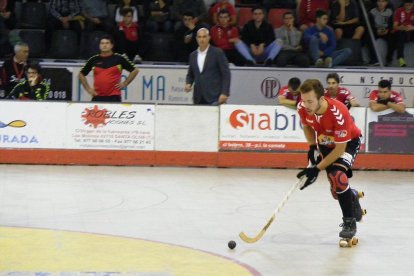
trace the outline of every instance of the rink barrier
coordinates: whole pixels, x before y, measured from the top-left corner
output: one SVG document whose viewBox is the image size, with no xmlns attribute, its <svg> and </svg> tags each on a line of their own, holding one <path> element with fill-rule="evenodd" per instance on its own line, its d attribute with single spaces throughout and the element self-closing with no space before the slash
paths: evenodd
<svg viewBox="0 0 414 276">
<path fill-rule="evenodd" d="M 298 168 L 306 165 L 306 152 L 308 147 L 296 111 L 282 106 L 255 106 L 239 105 L 205 106 L 134 104 L 123 104 L 5 101 L 0 103 L 0 164 L 40 164 L 162 166 L 236 167 L 273 168 Z M 405 114 L 398 114 L 385 111 L 373 114 L 368 108 L 352 108 L 351 112 L 355 118 L 356 123 L 364 135 L 361 151 L 356 161 L 355 168 L 368 169 L 414 170 L 414 108 L 408 108 Z"/>
<path fill-rule="evenodd" d="M 118 166 L 178 166 L 201 167 L 222 167 L 229 168 L 233 167 L 244 168 L 285 168 L 289 169 L 306 167 L 306 153 L 287 153 L 239 152 L 186 152 L 164 151 L 123 151 L 101 150 L 49 150 L 41 149 L 37 150 L 29 149 L 0 149 L 0 164 L 26 164 L 69 165 L 95 165 Z M 414 155 L 388 154 L 379 154 L 361 153 L 357 156 L 354 169 L 371 170 L 414 170 Z"/>
</svg>

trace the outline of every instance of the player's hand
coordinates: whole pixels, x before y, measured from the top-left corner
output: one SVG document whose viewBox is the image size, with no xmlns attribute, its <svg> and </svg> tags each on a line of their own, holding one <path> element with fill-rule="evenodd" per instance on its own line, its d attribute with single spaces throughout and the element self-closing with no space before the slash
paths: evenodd
<svg viewBox="0 0 414 276">
<path fill-rule="evenodd" d="M 386 99 L 379 99 L 378 98 L 377 103 L 385 105 L 389 104 L 387 103 L 390 102 L 390 99 L 388 98 Z"/>
<path fill-rule="evenodd" d="M 345 103 L 344 103 L 348 109 L 349 111 L 352 106 L 351 102 L 349 101 L 345 101 Z"/>
<path fill-rule="evenodd" d="M 305 182 L 300 188 L 301 191 L 309 185 L 313 184 L 316 180 L 320 171 L 316 166 L 312 166 L 314 167 L 309 167 L 304 169 L 297 174 L 297 178 L 307 177 L 305 178 L 307 178 Z"/>
<path fill-rule="evenodd" d="M 127 85 L 125 82 L 121 82 L 117 84 L 116 83 L 115 88 L 120 90 L 128 86 Z"/>
<path fill-rule="evenodd" d="M 225 104 L 227 102 L 228 96 L 224 95 L 226 94 L 221 94 L 219 97 L 218 102 L 219 106 L 221 104 Z"/>
<path fill-rule="evenodd" d="M 192 89 L 192 85 L 190 84 L 186 84 L 184 89 L 186 93 L 187 92 L 190 92 Z"/>
<path fill-rule="evenodd" d="M 319 151 L 316 145 L 310 145 L 307 155 L 310 166 L 316 166 L 321 160 L 320 152 Z"/>
</svg>

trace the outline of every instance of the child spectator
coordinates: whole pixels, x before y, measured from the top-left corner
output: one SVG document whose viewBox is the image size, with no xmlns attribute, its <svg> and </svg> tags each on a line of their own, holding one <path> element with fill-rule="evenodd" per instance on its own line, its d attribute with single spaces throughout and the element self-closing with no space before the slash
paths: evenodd
<svg viewBox="0 0 414 276">
<path fill-rule="evenodd" d="M 139 51 L 139 27 L 137 23 L 133 22 L 133 9 L 129 8 L 122 8 L 121 12 L 123 20 L 118 24 L 118 30 L 116 34 L 117 47 L 119 52 L 126 54 L 129 60 L 140 63 L 141 59 L 138 53 Z"/>
<path fill-rule="evenodd" d="M 237 16 L 235 8 L 228 0 L 220 0 L 211 8 L 210 12 L 212 16 L 213 25 L 218 24 L 218 15 L 221 10 L 226 10 L 229 12 L 230 16 L 230 20 L 229 24 L 231 25 L 235 25 L 237 20 Z"/>
<path fill-rule="evenodd" d="M 369 14 L 370 20 L 374 35 L 376 39 L 383 39 L 387 44 L 386 64 L 391 64 L 395 47 L 393 44 L 393 36 L 392 32 L 393 24 L 393 10 L 389 6 L 388 0 L 376 0 L 376 7 L 370 10 Z M 370 52 L 374 54 L 374 50 L 371 43 Z"/>
<path fill-rule="evenodd" d="M 115 22 L 118 24 L 122 22 L 123 18 L 121 11 L 124 8 L 129 8 L 133 10 L 133 15 L 132 22 L 137 23 L 138 23 L 138 11 L 135 4 L 134 0 L 119 0 L 119 3 L 115 11 Z"/>
</svg>

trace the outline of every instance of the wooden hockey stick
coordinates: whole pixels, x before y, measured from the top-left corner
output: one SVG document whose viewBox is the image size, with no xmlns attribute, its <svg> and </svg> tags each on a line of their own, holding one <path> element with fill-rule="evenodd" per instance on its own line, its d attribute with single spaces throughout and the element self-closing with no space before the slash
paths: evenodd
<svg viewBox="0 0 414 276">
<path fill-rule="evenodd" d="M 255 237 L 248 237 L 244 232 L 240 232 L 239 237 L 244 241 L 247 243 L 254 243 L 261 239 L 271 224 L 275 219 L 276 218 L 276 214 L 279 213 L 285 204 L 289 199 L 293 193 L 295 191 L 303 184 L 307 177 L 303 177 L 297 181 L 288 192 L 282 201 L 281 201 L 271 217 L 266 224 L 261 230 Z"/>
</svg>

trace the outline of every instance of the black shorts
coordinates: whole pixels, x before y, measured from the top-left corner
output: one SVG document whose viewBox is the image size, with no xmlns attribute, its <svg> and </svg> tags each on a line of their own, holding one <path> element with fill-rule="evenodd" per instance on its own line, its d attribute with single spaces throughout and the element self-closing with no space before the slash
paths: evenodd
<svg viewBox="0 0 414 276">
<path fill-rule="evenodd" d="M 112 96 L 96 96 L 92 97 L 92 102 L 121 102 L 122 99 L 120 95 L 114 95 Z"/>
<path fill-rule="evenodd" d="M 344 154 L 335 161 L 332 164 L 336 163 L 344 166 L 348 169 L 351 169 L 357 155 L 359 151 L 361 142 L 361 137 L 357 137 L 347 142 L 346 148 Z M 325 157 L 334 149 L 321 145 L 319 145 L 319 149 L 323 157 Z M 329 165 L 327 169 L 331 166 L 333 165 Z"/>
</svg>

